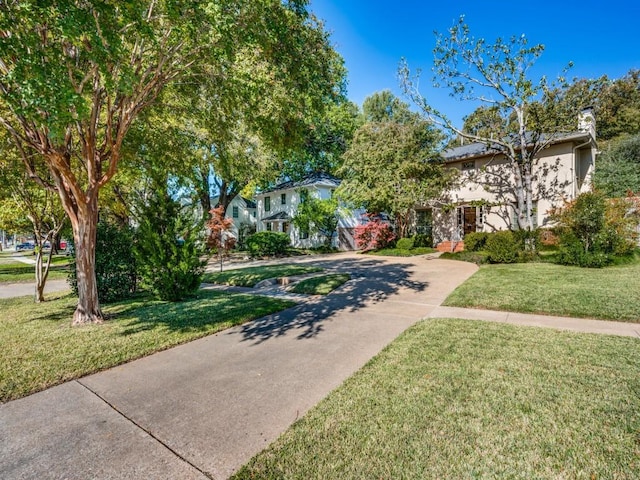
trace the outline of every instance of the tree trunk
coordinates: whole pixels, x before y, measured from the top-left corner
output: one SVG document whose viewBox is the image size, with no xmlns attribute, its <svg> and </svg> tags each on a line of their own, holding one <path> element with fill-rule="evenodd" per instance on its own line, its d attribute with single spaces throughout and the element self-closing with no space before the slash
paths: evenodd
<svg viewBox="0 0 640 480">
<path fill-rule="evenodd" d="M 73 316 L 73 325 L 81 325 L 91 323 L 102 323 L 104 318 L 99 304 L 95 271 L 95 252 L 98 212 L 97 212 L 97 194 L 85 208 L 79 208 L 77 217 L 72 222 L 72 227 L 75 245 L 78 298 L 78 304 Z"/>
<path fill-rule="evenodd" d="M 46 276 L 43 275 L 43 270 L 42 266 L 43 261 L 42 257 L 43 251 L 43 242 L 38 238 L 36 238 L 36 242 L 35 253 L 36 257 L 35 272 L 36 283 L 35 288 L 35 302 L 37 303 L 44 302 L 44 288 L 46 281 Z"/>
</svg>

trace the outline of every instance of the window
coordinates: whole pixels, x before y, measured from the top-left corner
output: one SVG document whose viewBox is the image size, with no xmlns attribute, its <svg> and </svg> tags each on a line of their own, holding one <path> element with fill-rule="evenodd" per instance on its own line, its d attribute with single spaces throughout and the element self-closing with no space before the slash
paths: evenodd
<svg viewBox="0 0 640 480">
<path fill-rule="evenodd" d="M 309 237 L 309 232 L 305 230 L 301 230 L 300 233 L 300 239 L 303 240 L 308 239 Z"/>
<path fill-rule="evenodd" d="M 254 210 L 252 213 L 253 218 L 256 218 L 257 216 L 257 212 Z"/>
<path fill-rule="evenodd" d="M 266 225 L 266 230 L 268 231 L 272 231 L 272 224 L 271 222 L 267 222 Z"/>
<path fill-rule="evenodd" d="M 239 208 L 237 206 L 233 206 L 232 209 L 232 214 L 233 218 L 239 218 Z"/>
<path fill-rule="evenodd" d="M 270 201 L 270 197 L 268 195 L 264 200 L 264 208 L 265 212 L 269 212 L 271 209 Z"/>
<path fill-rule="evenodd" d="M 282 193 L 281 196 L 281 205 L 286 205 L 287 201 L 286 200 L 286 193 Z"/>
<path fill-rule="evenodd" d="M 475 170 L 475 162 L 473 161 L 466 161 L 468 162 L 463 162 L 461 167 L 462 171 L 471 171 Z"/>
</svg>

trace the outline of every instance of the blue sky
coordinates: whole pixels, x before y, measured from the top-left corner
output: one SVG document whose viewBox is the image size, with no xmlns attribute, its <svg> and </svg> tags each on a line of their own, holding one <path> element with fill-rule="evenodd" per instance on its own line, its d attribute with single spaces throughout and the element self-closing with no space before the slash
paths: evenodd
<svg viewBox="0 0 640 480">
<path fill-rule="evenodd" d="M 581 1 L 550 0 L 524 1 L 459 0 L 455 1 L 403 0 L 390 1 L 372 0 L 311 0 L 311 9 L 325 24 L 334 46 L 342 55 L 349 73 L 348 97 L 360 106 L 367 96 L 377 91 L 389 89 L 401 97 L 397 79 L 397 68 L 401 57 L 406 58 L 411 69 L 422 68 L 421 91 L 432 103 L 461 125 L 463 116 L 474 110 L 475 106 L 459 102 L 449 97 L 447 90 L 431 88 L 432 51 L 435 44 L 434 30 L 445 32 L 463 14 L 474 36 L 492 42 L 498 37 L 506 38 L 525 34 L 530 44 L 545 44 L 545 51 L 536 64 L 535 75 L 556 78 L 571 60 L 575 65 L 569 72 L 568 77 L 595 78 L 605 74 L 612 78 L 619 78 L 632 68 L 640 68 L 640 0 Z"/>
</svg>

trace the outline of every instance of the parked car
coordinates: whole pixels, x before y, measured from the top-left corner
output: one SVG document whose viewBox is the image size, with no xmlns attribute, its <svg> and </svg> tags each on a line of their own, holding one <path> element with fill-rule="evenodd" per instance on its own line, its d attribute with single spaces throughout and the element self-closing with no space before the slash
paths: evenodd
<svg viewBox="0 0 640 480">
<path fill-rule="evenodd" d="M 20 251 L 33 250 L 35 247 L 36 246 L 32 243 L 28 242 L 24 242 L 17 245 L 16 245 L 15 249 L 16 251 Z"/>
</svg>

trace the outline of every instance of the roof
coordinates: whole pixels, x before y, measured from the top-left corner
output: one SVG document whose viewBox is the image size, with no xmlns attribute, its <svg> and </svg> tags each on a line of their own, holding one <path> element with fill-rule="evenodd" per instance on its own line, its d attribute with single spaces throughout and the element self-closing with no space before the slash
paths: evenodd
<svg viewBox="0 0 640 480">
<path fill-rule="evenodd" d="M 281 211 L 270 216 L 262 219 L 262 221 L 273 221 L 277 220 L 290 221 L 291 219 L 286 212 Z"/>
<path fill-rule="evenodd" d="M 443 153 L 444 159 L 448 162 L 454 161 L 466 158 L 472 158 L 499 153 L 503 150 L 498 146 L 480 142 L 476 142 L 445 150 Z M 564 142 L 582 140 L 588 140 L 592 138 L 588 132 L 571 132 L 573 133 L 564 134 L 552 140 L 550 144 L 556 144 Z M 542 135 L 541 140 L 544 141 L 544 135 Z"/>
<path fill-rule="evenodd" d="M 244 201 L 246 205 L 247 208 L 257 208 L 257 205 L 255 201 L 248 199 L 245 197 L 241 197 Z"/>
<path fill-rule="evenodd" d="M 338 178 L 325 172 L 318 172 L 305 176 L 302 180 L 296 181 L 291 180 L 280 183 L 271 188 L 263 190 L 260 195 L 280 190 L 293 189 L 303 187 L 318 185 L 333 187 L 338 187 L 342 181 Z"/>
</svg>

